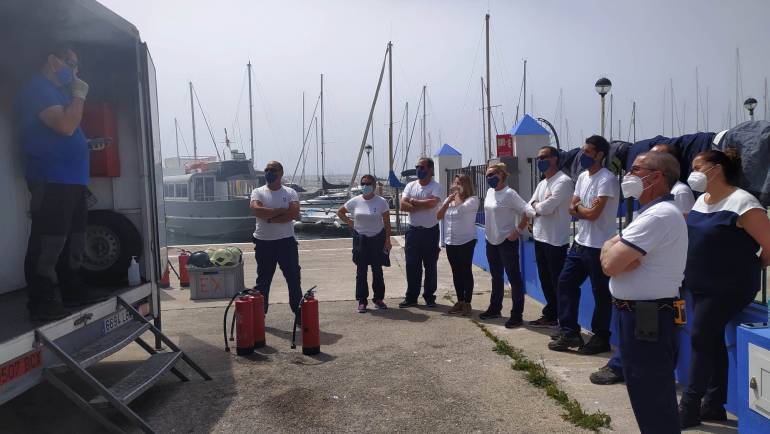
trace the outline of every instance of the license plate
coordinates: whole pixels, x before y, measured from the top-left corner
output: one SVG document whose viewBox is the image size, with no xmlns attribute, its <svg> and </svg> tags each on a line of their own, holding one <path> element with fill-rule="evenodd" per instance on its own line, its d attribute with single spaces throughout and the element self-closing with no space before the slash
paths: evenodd
<svg viewBox="0 0 770 434">
<path fill-rule="evenodd" d="M 42 365 L 42 358 L 40 350 L 34 350 L 4 364 L 0 368 L 0 386 L 12 381 L 26 374 Z"/>
<path fill-rule="evenodd" d="M 121 307 L 118 311 L 103 320 L 103 325 L 102 329 L 104 334 L 109 333 L 127 322 L 131 321 L 132 317 L 130 313 Z"/>
</svg>

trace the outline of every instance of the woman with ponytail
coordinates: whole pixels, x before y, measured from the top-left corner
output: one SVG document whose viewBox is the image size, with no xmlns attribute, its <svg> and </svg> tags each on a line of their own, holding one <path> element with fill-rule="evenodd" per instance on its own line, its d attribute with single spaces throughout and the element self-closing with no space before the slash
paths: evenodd
<svg viewBox="0 0 770 434">
<path fill-rule="evenodd" d="M 754 299 L 761 286 L 761 268 L 770 264 L 770 222 L 766 210 L 753 195 L 737 187 L 741 179 L 741 162 L 736 150 L 728 148 L 725 152 L 709 150 L 699 153 L 693 161 L 693 171 L 687 181 L 693 191 L 704 192 L 696 201 L 687 219 L 689 241 L 687 263 L 685 271 L 685 288 L 692 293 L 693 311 L 691 338 L 691 356 L 688 383 L 679 405 L 681 428 L 696 426 L 703 420 L 726 420 L 724 405 L 727 397 L 728 357 L 724 337 L 726 325 Z"/>
</svg>

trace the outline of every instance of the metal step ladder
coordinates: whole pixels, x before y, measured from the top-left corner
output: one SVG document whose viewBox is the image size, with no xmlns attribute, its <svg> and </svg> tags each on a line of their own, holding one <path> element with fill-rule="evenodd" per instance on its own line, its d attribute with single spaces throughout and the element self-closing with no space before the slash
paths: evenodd
<svg viewBox="0 0 770 434">
<path fill-rule="evenodd" d="M 129 320 L 85 346 L 71 350 L 66 350 L 54 340 L 49 338 L 41 330 L 35 330 L 38 341 L 63 363 L 43 370 L 43 377 L 63 393 L 72 401 L 111 432 L 122 433 L 125 432 L 98 410 L 111 407 L 119 412 L 146 433 L 156 433 L 151 427 L 127 405 L 148 389 L 169 371 L 184 382 L 190 380 L 174 366 L 182 359 L 205 380 L 211 380 L 210 376 L 195 363 L 177 346 L 129 303 L 117 296 L 117 310 L 124 309 L 130 316 Z M 119 351 L 133 342 L 136 343 L 149 353 L 150 357 L 124 378 L 111 386 L 106 386 L 85 369 Z M 62 380 L 62 374 L 72 372 L 92 388 L 97 394 L 93 399 L 87 400 Z M 164 343 L 170 351 L 158 352 L 141 338 L 144 333 L 150 331 Z"/>
</svg>

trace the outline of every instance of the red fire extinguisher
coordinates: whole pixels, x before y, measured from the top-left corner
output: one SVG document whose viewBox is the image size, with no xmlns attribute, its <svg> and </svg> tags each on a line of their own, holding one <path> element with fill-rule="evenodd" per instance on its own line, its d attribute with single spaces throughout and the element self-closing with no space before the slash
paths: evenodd
<svg viewBox="0 0 770 434">
<path fill-rule="evenodd" d="M 179 279 L 181 287 L 189 287 L 189 276 L 187 268 L 187 264 L 191 253 L 185 250 L 181 250 L 178 256 L 179 270 Z"/>
<path fill-rule="evenodd" d="M 302 341 L 302 352 L 306 355 L 312 355 L 320 353 L 320 334 L 319 317 L 318 302 L 314 297 L 315 286 L 308 290 L 301 300 L 295 318 L 291 348 L 295 349 L 296 326 L 301 317 Z"/>
<path fill-rule="evenodd" d="M 256 291 L 250 296 L 253 302 L 254 330 L 253 334 L 254 336 L 254 348 L 261 348 L 265 346 L 265 323 L 264 298 L 260 291 Z"/>
<path fill-rule="evenodd" d="M 236 355 L 248 355 L 254 353 L 254 333 L 255 329 L 254 322 L 254 301 L 252 296 L 248 295 L 243 295 L 235 301 L 236 340 Z"/>
</svg>

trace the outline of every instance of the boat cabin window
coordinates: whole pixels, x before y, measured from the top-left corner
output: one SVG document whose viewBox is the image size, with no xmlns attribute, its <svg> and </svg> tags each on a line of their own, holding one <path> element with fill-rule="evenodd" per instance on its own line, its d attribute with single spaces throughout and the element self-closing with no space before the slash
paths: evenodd
<svg viewBox="0 0 770 434">
<path fill-rule="evenodd" d="M 195 201 L 210 201 L 215 200 L 214 185 L 214 177 L 198 177 L 193 179 L 193 192 Z"/>
<path fill-rule="evenodd" d="M 180 198 L 184 198 L 185 200 L 188 196 L 188 186 L 185 182 L 185 184 L 176 184 L 174 185 L 175 189 L 175 197 Z"/>
<path fill-rule="evenodd" d="M 228 183 L 228 195 L 230 198 L 241 197 L 250 197 L 252 190 L 258 187 L 256 180 L 229 180 Z"/>
</svg>

